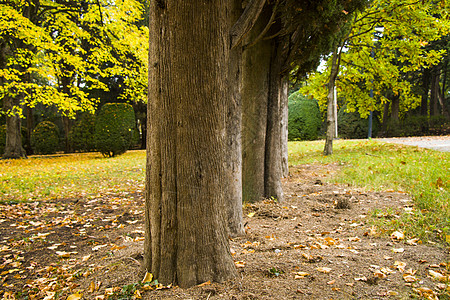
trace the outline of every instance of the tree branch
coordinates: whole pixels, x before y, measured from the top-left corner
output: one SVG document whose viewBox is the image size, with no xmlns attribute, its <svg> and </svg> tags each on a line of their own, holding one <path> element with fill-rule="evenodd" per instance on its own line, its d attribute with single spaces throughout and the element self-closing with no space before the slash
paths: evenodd
<svg viewBox="0 0 450 300">
<path fill-rule="evenodd" d="M 230 33 L 231 39 L 231 48 L 235 47 L 241 42 L 245 35 L 249 32 L 256 22 L 267 0 L 250 0 L 241 16 L 231 29 Z"/>
</svg>

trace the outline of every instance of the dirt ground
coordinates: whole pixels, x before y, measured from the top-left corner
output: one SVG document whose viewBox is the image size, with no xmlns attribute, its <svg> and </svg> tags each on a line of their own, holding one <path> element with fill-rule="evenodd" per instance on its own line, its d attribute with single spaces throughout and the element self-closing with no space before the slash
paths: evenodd
<svg viewBox="0 0 450 300">
<path fill-rule="evenodd" d="M 223 283 L 208 283 L 188 289 L 175 287 L 146 290 L 135 284 L 145 277 L 140 270 L 143 248 L 143 193 L 94 195 L 77 199 L 61 199 L 50 202 L 41 202 L 0 205 L 0 296 L 5 299 L 130 299 L 141 297 L 145 299 L 408 299 L 412 297 L 431 299 L 449 299 L 449 249 L 432 241 L 423 242 L 413 237 L 404 237 L 401 232 L 384 232 L 370 221 L 374 210 L 381 215 L 386 208 L 391 219 L 415 209 L 407 193 L 393 191 L 373 192 L 325 182 L 339 167 L 335 165 L 304 165 L 291 168 L 291 175 L 284 183 L 286 201 L 279 204 L 269 200 L 246 206 L 244 210 L 247 234 L 230 242 L 239 276 L 234 280 Z"/>
</svg>

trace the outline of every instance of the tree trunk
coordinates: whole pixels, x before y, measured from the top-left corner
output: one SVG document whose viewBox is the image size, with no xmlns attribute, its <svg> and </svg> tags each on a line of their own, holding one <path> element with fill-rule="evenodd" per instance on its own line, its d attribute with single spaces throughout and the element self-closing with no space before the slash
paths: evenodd
<svg viewBox="0 0 450 300">
<path fill-rule="evenodd" d="M 229 158 L 227 166 L 227 172 L 230 177 L 228 188 L 226 195 L 226 200 L 228 212 L 228 223 L 229 235 L 232 237 L 240 236 L 245 234 L 243 223 L 242 200 L 242 150 L 241 137 L 242 115 L 242 107 L 241 92 L 242 88 L 241 79 L 242 47 L 237 46 L 230 51 L 229 74 L 230 101 L 227 104 L 227 143 Z M 233 0 L 233 5 L 231 13 L 231 26 L 238 20 L 242 12 L 242 0 Z"/>
<path fill-rule="evenodd" d="M 288 153 L 288 91 L 289 85 L 287 80 L 283 80 L 281 90 L 281 172 L 282 178 L 286 178 L 289 176 Z"/>
<path fill-rule="evenodd" d="M 283 65 L 283 43 L 274 43 L 270 67 L 269 86 L 269 96 L 267 110 L 267 119 L 265 152 L 264 193 L 265 198 L 274 198 L 281 202 L 285 199 L 281 184 L 282 172 L 281 134 L 282 106 L 282 99 L 286 94 L 287 85 L 284 78 L 281 73 L 281 68 Z"/>
<path fill-rule="evenodd" d="M 391 120 L 393 120 L 395 122 L 399 122 L 400 101 L 400 99 L 399 95 L 394 95 L 391 100 Z"/>
<path fill-rule="evenodd" d="M 382 136 L 385 137 L 388 135 L 387 130 L 388 130 L 388 126 L 389 114 L 390 102 L 385 102 L 383 105 L 383 111 L 382 128 Z"/>
<path fill-rule="evenodd" d="M 242 176 L 243 202 L 252 202 L 261 200 L 264 196 L 265 150 L 266 138 L 267 116 L 267 110 L 269 90 L 269 83 L 270 65 L 272 49 L 272 40 L 260 40 L 257 44 L 244 50 L 243 55 L 242 80 L 242 109 L 243 113 L 242 120 Z M 246 39 L 246 43 L 253 42 L 266 25 L 265 21 L 270 17 L 270 10 L 264 9 L 261 16 Z"/>
<path fill-rule="evenodd" d="M 436 116 L 439 114 L 438 107 L 438 97 L 440 87 L 439 84 L 439 66 L 434 66 L 432 70 L 431 79 L 431 87 L 430 108 L 430 116 Z"/>
<path fill-rule="evenodd" d="M 429 69 L 424 69 L 422 76 L 422 88 L 421 107 L 421 115 L 423 116 L 427 116 L 428 114 L 428 97 L 430 85 L 430 78 L 431 74 Z"/>
<path fill-rule="evenodd" d="M 26 152 L 22 146 L 21 123 L 21 119 L 18 113 L 18 109 L 20 106 L 20 98 L 16 97 L 10 97 L 8 96 L 3 98 L 3 102 L 4 110 L 7 113 L 6 118 L 6 140 L 5 149 L 3 154 L 3 158 L 8 159 L 13 159 L 22 158 L 26 157 Z"/>
<path fill-rule="evenodd" d="M 335 95 L 334 91 L 335 87 L 335 82 L 339 71 L 338 56 L 338 49 L 336 48 L 333 53 L 332 60 L 331 70 L 328 84 L 327 85 L 328 92 L 327 99 L 327 118 L 326 125 L 327 123 L 326 134 L 326 140 L 324 150 L 324 155 L 331 155 L 333 152 L 333 140 L 335 137 L 336 125 L 335 112 L 336 108 L 334 99 Z"/>
<path fill-rule="evenodd" d="M 27 106 L 26 109 L 26 117 L 27 129 L 26 127 L 27 134 L 26 139 L 25 148 L 27 155 L 31 155 L 33 152 L 31 145 L 31 138 L 32 132 L 34 128 L 34 123 L 33 110 L 32 108 Z"/>
<path fill-rule="evenodd" d="M 149 84 L 147 165 L 146 184 L 146 237 L 144 253 L 144 267 L 164 284 L 175 283 L 182 287 L 187 287 L 211 280 L 221 282 L 236 276 L 236 271 L 228 246 L 225 198 L 229 178 L 226 174 L 228 161 L 226 142 L 226 116 L 229 91 L 228 84 L 229 45 L 230 45 L 228 14 L 231 8 L 230 1 L 225 0 L 203 1 L 198 0 L 186 1 L 151 1 L 150 15 Z"/>
</svg>

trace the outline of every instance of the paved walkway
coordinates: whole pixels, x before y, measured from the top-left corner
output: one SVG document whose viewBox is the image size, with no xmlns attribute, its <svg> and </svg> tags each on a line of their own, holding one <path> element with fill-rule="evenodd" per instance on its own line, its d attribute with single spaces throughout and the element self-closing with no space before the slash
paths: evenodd
<svg viewBox="0 0 450 300">
<path fill-rule="evenodd" d="M 446 152 L 450 152 L 450 135 L 445 136 L 436 136 L 416 137 L 412 137 L 390 138 L 380 138 L 375 140 L 385 142 L 402 144 L 416 146 L 423 148 L 433 149 L 439 151 Z"/>
</svg>

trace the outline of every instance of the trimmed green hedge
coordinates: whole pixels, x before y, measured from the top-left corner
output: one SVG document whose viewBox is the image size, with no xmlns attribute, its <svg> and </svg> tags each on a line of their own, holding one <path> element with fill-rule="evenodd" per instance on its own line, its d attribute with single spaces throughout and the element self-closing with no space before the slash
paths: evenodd
<svg viewBox="0 0 450 300">
<path fill-rule="evenodd" d="M 59 130 L 57 126 L 53 123 L 49 121 L 43 121 L 36 126 L 32 133 L 31 138 L 31 145 L 35 154 L 52 154 L 56 153 L 59 147 L 60 142 L 59 137 Z"/>
<path fill-rule="evenodd" d="M 322 123 L 319 106 L 317 100 L 313 99 L 309 99 L 298 92 L 295 92 L 289 96 L 288 108 L 289 112 L 288 123 L 288 138 L 290 141 L 301 140 L 314 140 L 318 138 Z"/>
<path fill-rule="evenodd" d="M 69 134 L 69 141 L 74 151 L 79 151 L 84 152 L 91 151 L 95 150 L 96 146 L 95 137 L 94 138 L 95 130 L 95 115 L 88 113 L 84 113 L 80 118 L 72 129 Z"/>
<path fill-rule="evenodd" d="M 133 140 L 133 132 L 135 129 L 135 114 L 132 106 L 125 103 L 107 103 L 102 107 L 96 120 L 94 137 L 96 141 L 96 145 L 97 151 L 101 152 L 106 157 L 113 157 L 124 153 L 132 146 Z"/>
</svg>

